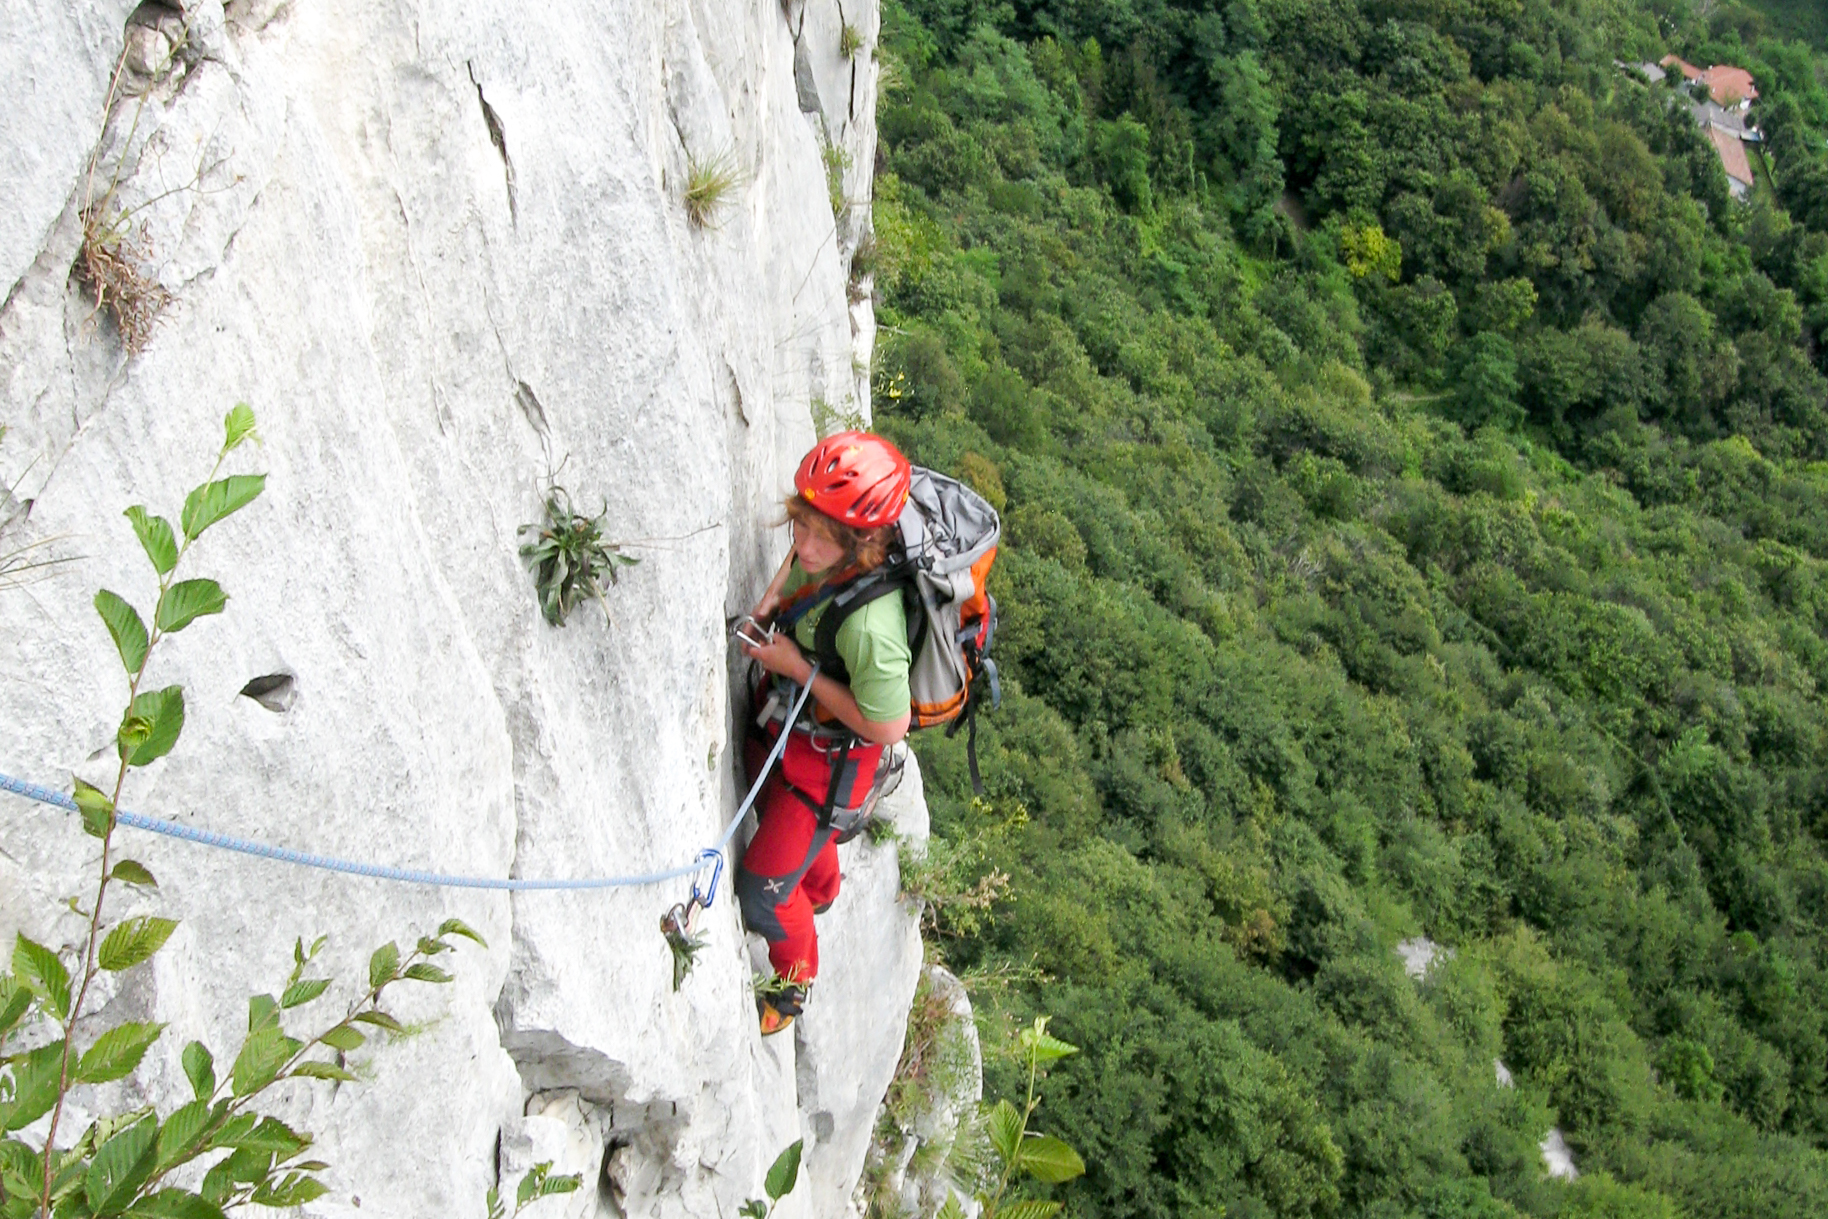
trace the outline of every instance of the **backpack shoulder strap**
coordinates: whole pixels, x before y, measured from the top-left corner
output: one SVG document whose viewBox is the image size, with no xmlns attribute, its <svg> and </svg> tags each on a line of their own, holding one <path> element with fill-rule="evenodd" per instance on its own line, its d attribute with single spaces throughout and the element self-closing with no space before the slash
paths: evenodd
<svg viewBox="0 0 1828 1219">
<path fill-rule="evenodd" d="M 851 615 L 870 603 L 892 594 L 898 594 L 911 585 L 911 576 L 900 569 L 900 564 L 892 564 L 866 574 L 838 592 L 819 621 L 815 632 L 814 651 L 823 671 L 848 682 L 848 669 L 835 647 L 838 632 Z"/>
</svg>

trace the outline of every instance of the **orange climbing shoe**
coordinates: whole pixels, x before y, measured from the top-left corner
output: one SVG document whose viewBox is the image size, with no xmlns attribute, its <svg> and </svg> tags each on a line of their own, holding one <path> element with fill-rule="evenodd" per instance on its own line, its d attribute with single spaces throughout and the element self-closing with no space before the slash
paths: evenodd
<svg viewBox="0 0 1828 1219">
<path fill-rule="evenodd" d="M 806 986 L 793 984 L 782 984 L 770 993 L 757 995 L 760 1020 L 760 1031 L 763 1036 L 770 1036 L 786 1029 L 801 1012 L 806 994 Z"/>
</svg>

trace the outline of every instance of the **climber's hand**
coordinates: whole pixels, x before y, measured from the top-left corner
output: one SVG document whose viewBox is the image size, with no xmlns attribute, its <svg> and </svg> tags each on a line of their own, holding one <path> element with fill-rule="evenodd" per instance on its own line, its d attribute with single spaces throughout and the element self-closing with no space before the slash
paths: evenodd
<svg viewBox="0 0 1828 1219">
<path fill-rule="evenodd" d="M 805 658 L 797 642 L 786 631 L 776 632 L 771 641 L 759 646 L 747 643 L 741 645 L 744 652 L 770 672 L 803 684 L 810 678 L 812 666 Z"/>
</svg>

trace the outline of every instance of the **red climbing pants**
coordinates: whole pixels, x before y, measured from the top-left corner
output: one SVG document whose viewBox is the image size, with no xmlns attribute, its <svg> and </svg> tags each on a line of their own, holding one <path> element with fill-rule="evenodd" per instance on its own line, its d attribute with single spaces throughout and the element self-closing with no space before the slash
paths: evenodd
<svg viewBox="0 0 1828 1219">
<path fill-rule="evenodd" d="M 815 978 L 819 964 L 813 910 L 837 899 L 841 880 L 834 829 L 821 823 L 821 812 L 842 751 L 821 749 L 805 733 L 794 733 L 758 801 L 759 825 L 744 854 L 735 883 L 747 926 L 768 940 L 770 961 L 779 977 L 803 983 Z M 861 803 L 874 777 L 882 746 L 854 746 L 842 765 L 835 807 L 844 808 Z M 751 774 L 760 765 L 772 740 L 752 739 L 746 752 Z"/>
</svg>

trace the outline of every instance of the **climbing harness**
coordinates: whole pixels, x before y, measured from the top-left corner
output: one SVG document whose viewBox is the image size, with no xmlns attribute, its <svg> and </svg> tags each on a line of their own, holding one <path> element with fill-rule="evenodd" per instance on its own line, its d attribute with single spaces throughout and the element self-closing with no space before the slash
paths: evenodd
<svg viewBox="0 0 1828 1219">
<path fill-rule="evenodd" d="M 283 862 L 364 877 L 441 887 L 512 891 L 587 890 L 651 885 L 686 876 L 695 877 L 692 903 L 699 908 L 709 908 L 723 870 L 724 852 L 786 746 L 784 734 L 714 846 L 703 849 L 692 862 L 668 869 L 629 876 L 570 879 L 532 879 L 465 876 L 371 864 L 289 849 L 121 810 L 114 814 L 119 824 L 191 842 Z M 74 799 L 62 793 L 0 773 L 0 789 L 69 811 L 78 811 Z M 796 716 L 810 696 L 811 683 L 819 668 L 815 664 L 804 689 L 800 691 L 795 709 Z M 695 881 L 710 867 L 711 881 L 701 888 Z"/>
</svg>

